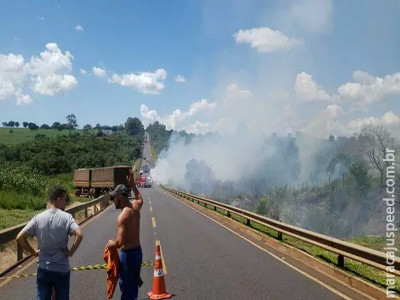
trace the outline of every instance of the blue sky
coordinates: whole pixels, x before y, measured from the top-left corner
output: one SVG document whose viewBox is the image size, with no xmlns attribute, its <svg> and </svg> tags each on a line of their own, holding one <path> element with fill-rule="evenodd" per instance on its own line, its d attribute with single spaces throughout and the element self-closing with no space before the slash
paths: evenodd
<svg viewBox="0 0 400 300">
<path fill-rule="evenodd" d="M 241 123 L 251 129 L 263 127 L 266 133 L 274 131 L 283 134 L 300 130 L 312 132 L 322 136 L 329 134 L 350 135 L 366 124 L 381 124 L 395 129 L 400 127 L 400 22 L 399 17 L 400 5 L 399 1 L 331 1 L 325 0 L 273 1 L 9 1 L 0 11 L 0 121 L 31 121 L 39 124 L 65 120 L 66 114 L 75 113 L 79 124 L 121 124 L 129 117 L 140 117 L 146 125 L 158 119 L 170 128 L 198 133 L 209 131 L 234 132 Z M 184 82 L 175 81 L 179 74 Z"/>
</svg>

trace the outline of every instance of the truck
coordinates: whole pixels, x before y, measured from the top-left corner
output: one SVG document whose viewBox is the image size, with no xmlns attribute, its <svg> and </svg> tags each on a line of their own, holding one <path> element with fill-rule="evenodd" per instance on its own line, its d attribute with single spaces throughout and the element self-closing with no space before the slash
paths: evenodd
<svg viewBox="0 0 400 300">
<path fill-rule="evenodd" d="M 153 184 L 153 182 L 150 175 L 142 173 L 142 174 L 139 175 L 137 179 L 137 186 L 140 187 L 151 188 Z"/>
<path fill-rule="evenodd" d="M 119 165 L 121 166 L 116 166 L 100 168 L 78 169 L 74 171 L 74 181 L 75 193 L 77 196 L 96 197 L 100 196 L 101 194 L 105 194 L 111 191 L 119 184 L 127 184 L 127 177 L 131 168 L 130 166 Z"/>
</svg>

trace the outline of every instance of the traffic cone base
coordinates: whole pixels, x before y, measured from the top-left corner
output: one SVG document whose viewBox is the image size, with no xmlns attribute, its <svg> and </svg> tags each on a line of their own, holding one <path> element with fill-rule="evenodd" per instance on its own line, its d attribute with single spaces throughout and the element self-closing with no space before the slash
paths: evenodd
<svg viewBox="0 0 400 300">
<path fill-rule="evenodd" d="M 167 293 L 155 295 L 152 292 L 148 292 L 148 297 L 153 300 L 164 299 L 171 298 L 172 296 L 171 294 Z"/>
<path fill-rule="evenodd" d="M 161 254 L 160 247 L 158 244 L 156 247 L 155 265 L 153 277 L 153 284 L 152 291 L 148 292 L 148 295 L 151 300 L 165 299 L 173 297 L 172 296 L 172 295 L 168 293 L 166 289 L 163 271 L 163 268 L 161 258 Z"/>
</svg>

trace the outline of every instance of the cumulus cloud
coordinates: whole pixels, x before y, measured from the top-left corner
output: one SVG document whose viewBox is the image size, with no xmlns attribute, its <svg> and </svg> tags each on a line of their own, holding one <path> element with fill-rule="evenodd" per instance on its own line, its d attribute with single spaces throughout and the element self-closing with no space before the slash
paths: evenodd
<svg viewBox="0 0 400 300">
<path fill-rule="evenodd" d="M 384 77 L 375 77 L 366 72 L 360 71 L 355 71 L 353 74 L 353 79 L 357 82 L 348 82 L 338 87 L 338 92 L 343 98 L 353 100 L 353 107 L 357 109 L 365 109 L 371 104 L 382 100 L 391 95 L 400 95 L 400 73 L 395 73 L 391 75 L 387 75 Z"/>
<path fill-rule="evenodd" d="M 23 92 L 23 89 L 29 88 L 38 94 L 52 96 L 73 89 L 77 84 L 75 77 L 70 74 L 72 70 L 72 64 L 73 56 L 67 51 L 64 53 L 61 51 L 56 43 L 47 43 L 45 51 L 41 52 L 39 57 L 34 56 L 26 63 L 22 55 L 16 55 L 11 53 L 7 55 L 0 54 L 0 100 L 10 97 L 16 97 L 18 105 L 27 104 L 32 102 L 31 96 Z"/>
<path fill-rule="evenodd" d="M 17 91 L 16 95 L 17 101 L 17 105 L 22 105 L 31 103 L 32 101 L 31 97 L 28 95 L 24 94 L 23 95 L 21 91 Z"/>
<path fill-rule="evenodd" d="M 210 103 L 205 99 L 200 99 L 202 100 L 192 103 L 188 111 L 183 111 L 179 109 L 175 109 L 170 115 L 164 116 L 159 116 L 156 110 L 151 110 L 144 104 L 142 104 L 140 110 L 142 118 L 145 124 L 154 123 L 152 122 L 158 121 L 166 125 L 167 128 L 170 129 L 180 130 L 185 129 L 184 124 L 182 122 L 193 117 L 198 115 L 202 113 L 209 113 L 213 111 L 216 107 L 216 103 Z M 197 123 L 198 127 L 204 123 Z"/>
<path fill-rule="evenodd" d="M 281 32 L 277 30 L 273 30 L 267 27 L 262 27 L 260 28 L 254 28 L 246 30 L 239 30 L 234 36 L 237 43 L 246 43 L 251 45 L 251 47 L 257 49 L 258 52 L 270 52 L 288 50 L 298 45 L 302 44 L 302 40 L 287 37 Z"/>
<path fill-rule="evenodd" d="M 287 17 L 288 20 L 294 24 L 299 25 L 308 30 L 314 32 L 324 32 L 329 29 L 332 21 L 332 13 L 333 9 L 331 0 L 300 0 L 295 3 L 289 10 Z"/>
<path fill-rule="evenodd" d="M 374 117 L 358 118 L 350 121 L 346 126 L 346 127 L 348 134 L 352 134 L 353 133 L 358 132 L 362 129 L 361 128 L 367 125 L 380 125 L 385 126 L 390 129 L 391 128 L 397 128 L 397 131 L 400 125 L 400 117 L 391 111 L 385 113 L 382 117 Z"/>
<path fill-rule="evenodd" d="M 92 69 L 93 74 L 97 77 L 100 78 L 104 78 L 106 75 L 106 70 L 102 68 L 94 66 Z"/>
<path fill-rule="evenodd" d="M 186 78 L 185 77 L 181 75 L 177 75 L 175 78 L 175 82 L 179 83 L 183 83 L 186 82 Z"/>
<path fill-rule="evenodd" d="M 33 90 L 37 93 L 43 95 L 53 96 L 62 92 L 73 89 L 77 84 L 75 77 L 69 74 L 72 70 L 72 64 L 73 56 L 67 51 L 63 54 L 56 43 L 47 43 L 45 51 L 40 53 L 40 57 L 32 57 L 28 65 L 26 66 L 31 77 L 34 83 Z"/>
<path fill-rule="evenodd" d="M 163 81 L 167 78 L 167 71 L 163 69 L 159 69 L 152 73 L 150 72 L 144 72 L 136 74 L 132 73 L 119 75 L 120 74 L 113 74 L 109 81 L 111 83 L 119 84 L 122 86 L 127 86 L 132 88 L 142 93 L 156 95 L 160 93 L 165 87 Z"/>
<path fill-rule="evenodd" d="M 206 133 L 208 129 L 210 124 L 208 123 L 204 123 L 197 120 L 195 121 L 197 122 L 188 125 L 186 128 L 186 132 L 188 133 L 199 134 Z"/>
<path fill-rule="evenodd" d="M 83 31 L 84 30 L 82 26 L 78 24 L 77 26 L 76 24 L 75 30 L 78 31 Z"/>
<path fill-rule="evenodd" d="M 320 86 L 316 84 L 311 75 L 304 72 L 300 72 L 296 77 L 295 84 L 295 91 L 298 98 L 302 100 L 309 101 L 317 101 L 319 100 L 330 101 L 331 99 L 330 95 L 323 90 Z"/>
<path fill-rule="evenodd" d="M 86 70 L 84 69 L 80 69 L 80 73 L 84 75 L 86 74 Z"/>
</svg>

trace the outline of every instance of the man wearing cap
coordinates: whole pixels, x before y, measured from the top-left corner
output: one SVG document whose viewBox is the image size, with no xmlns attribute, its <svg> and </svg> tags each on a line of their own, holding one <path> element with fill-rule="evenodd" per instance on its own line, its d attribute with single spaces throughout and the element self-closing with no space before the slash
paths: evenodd
<svg viewBox="0 0 400 300">
<path fill-rule="evenodd" d="M 72 216 L 64 211 L 69 199 L 66 190 L 58 186 L 54 186 L 49 195 L 49 204 L 48 209 L 43 212 L 36 215 L 19 233 L 16 239 L 25 250 L 29 252 L 34 256 L 39 257 L 37 275 L 37 299 L 50 299 L 54 287 L 56 299 L 60 299 L 65 300 L 69 299 L 70 272 L 69 257 L 71 257 L 79 246 L 83 237 L 81 230 Z M 38 249 L 34 249 L 27 239 L 28 236 L 36 236 L 38 243 Z M 75 235 L 73 246 L 68 250 L 68 235 Z"/>
<path fill-rule="evenodd" d="M 143 204 L 143 200 L 139 191 L 133 181 L 133 175 L 131 171 L 128 177 L 128 182 L 135 196 L 135 200 L 131 203 L 128 198 L 129 194 L 129 188 L 123 184 L 118 185 L 110 194 L 114 203 L 116 208 L 121 210 L 117 220 L 117 239 L 108 241 L 107 248 L 121 248 L 119 271 L 119 282 L 122 300 L 128 299 L 130 300 L 138 298 L 138 289 L 142 259 L 142 252 L 139 235 L 140 229 L 140 210 Z"/>
</svg>

